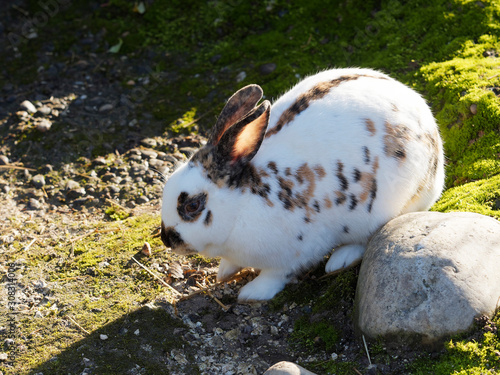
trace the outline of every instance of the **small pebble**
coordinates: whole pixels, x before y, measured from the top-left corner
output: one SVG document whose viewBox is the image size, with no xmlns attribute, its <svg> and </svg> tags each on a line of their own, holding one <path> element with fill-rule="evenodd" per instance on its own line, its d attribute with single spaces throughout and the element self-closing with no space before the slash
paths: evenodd
<svg viewBox="0 0 500 375">
<path fill-rule="evenodd" d="M 155 139 L 151 138 L 145 138 L 140 141 L 142 145 L 146 147 L 149 147 L 153 148 L 157 146 L 157 141 Z"/>
<path fill-rule="evenodd" d="M 100 113 L 112 111 L 111 110 L 114 108 L 112 104 L 105 104 L 99 107 L 99 111 Z"/>
<path fill-rule="evenodd" d="M 0 155 L 0 165 L 8 165 L 9 163 L 9 159 L 8 157 L 4 155 Z"/>
<path fill-rule="evenodd" d="M 477 104 L 472 104 L 470 107 L 470 111 L 474 116 L 477 112 Z"/>
<path fill-rule="evenodd" d="M 46 132 L 51 129 L 52 123 L 50 120 L 43 118 L 36 122 L 36 129 L 41 132 Z"/>
<path fill-rule="evenodd" d="M 136 203 L 139 204 L 143 204 L 149 202 L 149 200 L 146 196 L 142 195 L 143 196 L 139 196 L 136 200 Z"/>
<path fill-rule="evenodd" d="M 37 110 L 36 108 L 30 101 L 26 100 L 20 104 L 20 107 L 30 113 L 34 113 L 38 111 Z"/>
<path fill-rule="evenodd" d="M 29 201 L 29 207 L 32 209 L 37 210 L 41 208 L 42 206 L 41 202 L 34 198 L 30 198 Z"/>
<path fill-rule="evenodd" d="M 44 176 L 40 174 L 36 175 L 35 175 L 32 180 L 33 185 L 38 189 L 42 188 L 46 183 L 45 180 Z"/>
<path fill-rule="evenodd" d="M 103 340 L 107 340 L 108 338 L 108 336 L 104 334 L 100 334 L 100 339 Z"/>
<path fill-rule="evenodd" d="M 42 115 L 47 116 L 51 114 L 51 108 L 47 106 L 43 106 L 37 109 L 39 110 L 36 112 Z"/>
<path fill-rule="evenodd" d="M 236 77 L 236 82 L 239 82 L 237 83 L 244 81 L 247 76 L 246 72 L 243 71 L 239 73 L 238 74 Z"/>
<path fill-rule="evenodd" d="M 276 70 L 277 65 L 274 63 L 268 63 L 261 65 L 259 68 L 260 73 L 264 75 L 266 75 L 270 74 Z"/>
</svg>

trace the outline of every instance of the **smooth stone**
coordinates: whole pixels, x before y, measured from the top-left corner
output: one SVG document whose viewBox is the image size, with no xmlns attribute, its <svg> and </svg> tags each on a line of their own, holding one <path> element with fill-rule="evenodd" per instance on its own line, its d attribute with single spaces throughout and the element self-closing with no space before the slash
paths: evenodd
<svg viewBox="0 0 500 375">
<path fill-rule="evenodd" d="M 369 242 L 360 270 L 355 301 L 355 323 L 359 333 L 372 340 L 382 339 L 390 347 L 401 344 L 407 344 L 436 349 L 441 348 L 443 341 L 453 335 L 467 331 L 472 328 L 475 317 L 482 315 L 490 317 L 494 314 L 500 295 L 500 222 L 490 217 L 474 213 L 458 212 L 453 213 L 419 212 L 403 215 L 389 222 L 376 233 Z"/>
<path fill-rule="evenodd" d="M 0 155 L 0 165 L 8 165 L 9 163 L 9 159 L 8 157 L 4 155 Z"/>
<path fill-rule="evenodd" d="M 268 369 L 263 375 L 316 375 L 315 373 L 311 372 L 300 366 L 291 362 L 283 361 L 277 363 Z"/>
<path fill-rule="evenodd" d="M 259 70 L 261 74 L 266 75 L 270 74 L 276 70 L 277 66 L 275 63 L 268 63 L 261 65 L 259 68 Z"/>
<path fill-rule="evenodd" d="M 33 113 L 37 112 L 37 110 L 34 104 L 27 100 L 24 100 L 20 105 L 21 109 L 22 109 L 28 112 L 33 114 Z"/>
<path fill-rule="evenodd" d="M 49 131 L 52 125 L 52 122 L 49 120 L 45 118 L 41 118 L 40 120 L 36 122 L 36 129 L 41 132 L 45 132 Z"/>
<path fill-rule="evenodd" d="M 114 107 L 112 104 L 105 104 L 101 106 L 100 106 L 98 111 L 101 113 L 107 112 L 111 111 Z"/>
</svg>

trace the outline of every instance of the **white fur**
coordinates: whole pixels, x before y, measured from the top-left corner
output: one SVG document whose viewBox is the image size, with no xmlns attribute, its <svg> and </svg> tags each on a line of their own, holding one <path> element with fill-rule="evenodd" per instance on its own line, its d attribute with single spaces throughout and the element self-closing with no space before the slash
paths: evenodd
<svg viewBox="0 0 500 375">
<path fill-rule="evenodd" d="M 322 178 L 316 178 L 313 200 L 320 202 L 321 210 L 311 214 L 311 223 L 304 223 L 305 209 L 286 209 L 277 196 L 280 187 L 276 178 L 271 173 L 262 179 L 272 187 L 269 196 L 272 207 L 260 196 L 245 189 L 219 187 L 208 179 L 201 168 L 184 165 L 173 174 L 165 185 L 162 209 L 162 220 L 165 226 L 174 227 L 191 249 L 209 257 L 222 257 L 218 278 L 225 279 L 243 267 L 250 266 L 261 270 L 261 275 L 241 289 L 240 300 L 263 300 L 271 298 L 300 270 L 318 263 L 335 248 L 334 252 L 326 267 L 327 272 L 338 270 L 360 260 L 367 242 L 372 234 L 389 220 L 405 212 L 427 210 L 439 196 L 443 187 L 444 175 L 441 139 L 437 138 L 439 164 L 435 178 L 426 184 L 418 199 L 413 199 L 416 190 L 425 181 L 431 156 L 428 148 L 420 139 L 410 138 L 405 145 L 406 159 L 402 162 L 384 154 L 385 122 L 404 125 L 413 132 L 435 134 L 437 127 L 431 112 L 423 99 L 411 89 L 381 73 L 366 69 L 335 69 L 322 72 L 301 81 L 272 105 L 268 130 L 273 128 L 283 111 L 287 110 L 298 96 L 317 84 L 350 74 L 359 74 L 384 77 L 388 79 L 361 78 L 342 83 L 330 90 L 323 98 L 311 101 L 308 108 L 298 115 L 278 133 L 265 139 L 251 162 L 257 169 L 269 171 L 266 167 L 270 161 L 275 162 L 281 174 L 287 168 L 294 172 L 306 162 L 309 167 L 321 166 L 327 174 Z M 377 189 L 371 212 L 366 210 L 366 202 L 350 211 L 348 201 L 341 205 L 335 205 L 335 192 L 340 190 L 339 179 L 336 174 L 338 161 L 343 164 L 343 172 L 349 183 L 348 194 L 360 195 L 364 188 L 353 180 L 353 169 L 368 173 L 373 169 L 374 158 L 378 158 Z M 177 213 L 177 198 L 182 191 L 192 195 L 205 192 L 208 196 L 204 213 L 211 210 L 213 221 L 206 226 L 201 218 L 195 222 L 183 222 Z M 366 119 L 372 120 L 377 133 L 373 136 L 366 129 Z M 371 160 L 369 165 L 364 162 L 363 147 L 369 147 Z M 306 185 L 295 182 L 296 192 L 304 191 Z M 325 207 L 326 197 L 333 203 L 331 208 Z"/>
</svg>

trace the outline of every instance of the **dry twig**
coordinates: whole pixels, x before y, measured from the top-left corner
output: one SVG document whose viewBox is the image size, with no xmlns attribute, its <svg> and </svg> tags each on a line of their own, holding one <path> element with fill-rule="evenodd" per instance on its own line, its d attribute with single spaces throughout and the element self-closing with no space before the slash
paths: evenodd
<svg viewBox="0 0 500 375">
<path fill-rule="evenodd" d="M 131 259 L 146 271 L 152 276 L 159 281 L 160 281 L 161 284 L 167 287 L 170 291 L 176 295 L 181 296 L 182 296 L 182 294 L 176 290 L 162 279 L 156 275 L 150 270 L 145 266 L 139 262 L 132 256 Z"/>
<path fill-rule="evenodd" d="M 202 291 L 207 293 L 215 302 L 221 306 L 224 311 L 228 311 L 230 307 L 225 305 L 217 298 L 212 294 L 209 288 L 205 287 L 198 282 L 196 282 L 196 284 Z"/>
</svg>

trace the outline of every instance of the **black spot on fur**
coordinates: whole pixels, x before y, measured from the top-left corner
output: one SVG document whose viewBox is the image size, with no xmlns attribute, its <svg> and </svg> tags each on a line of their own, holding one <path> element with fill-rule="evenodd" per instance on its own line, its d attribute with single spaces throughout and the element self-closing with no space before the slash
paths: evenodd
<svg viewBox="0 0 500 375">
<path fill-rule="evenodd" d="M 361 178 L 361 172 L 356 168 L 355 168 L 353 173 L 354 179 L 355 182 L 359 182 Z"/>
<path fill-rule="evenodd" d="M 317 201 L 315 201 L 313 205 L 313 206 L 317 213 L 320 213 L 320 209 L 319 202 Z"/>
<path fill-rule="evenodd" d="M 347 234 L 349 233 L 349 227 L 345 226 L 343 228 L 343 232 Z"/>
<path fill-rule="evenodd" d="M 399 149 L 394 152 L 395 159 L 396 158 L 400 159 L 404 159 L 406 158 L 406 154 L 405 150 L 401 149 Z"/>
<path fill-rule="evenodd" d="M 365 164 L 370 164 L 371 159 L 370 155 L 370 151 L 365 145 L 363 148 L 363 160 Z"/>
<path fill-rule="evenodd" d="M 344 176 L 343 171 L 344 165 L 340 162 L 338 162 L 337 165 L 337 171 L 336 176 L 338 177 L 340 185 L 342 191 L 346 191 L 348 188 L 348 181 L 346 177 Z"/>
<path fill-rule="evenodd" d="M 307 223 L 310 223 L 311 221 L 311 219 L 307 217 L 304 217 L 304 221 Z"/>
<path fill-rule="evenodd" d="M 368 205 L 368 212 L 371 212 L 375 198 L 376 198 L 377 190 L 377 180 L 375 179 L 373 179 L 370 191 L 370 201 Z"/>
<path fill-rule="evenodd" d="M 209 226 L 211 224 L 212 220 L 212 214 L 210 210 L 207 213 L 207 214 L 204 220 L 204 224 L 207 226 Z"/>
<path fill-rule="evenodd" d="M 352 194 L 349 196 L 350 200 L 349 210 L 351 210 L 351 211 L 355 209 L 358 203 L 357 197 L 353 194 Z"/>
<path fill-rule="evenodd" d="M 172 228 L 171 227 L 167 228 L 166 229 L 162 222 L 161 228 L 161 232 L 160 235 L 161 239 L 165 246 L 169 248 L 173 248 L 178 247 L 184 244 L 184 242 L 181 237 L 179 233 Z"/>
<path fill-rule="evenodd" d="M 304 240 L 303 239 L 303 235 L 301 234 L 296 238 L 300 241 Z"/>
</svg>

